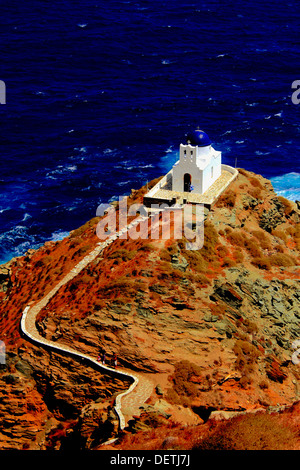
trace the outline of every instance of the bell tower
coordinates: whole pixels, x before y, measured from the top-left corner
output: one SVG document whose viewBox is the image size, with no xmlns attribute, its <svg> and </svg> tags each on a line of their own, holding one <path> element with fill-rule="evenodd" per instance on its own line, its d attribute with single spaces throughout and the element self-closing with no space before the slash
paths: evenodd
<svg viewBox="0 0 300 470">
<path fill-rule="evenodd" d="M 221 174 L 221 152 L 217 151 L 212 147 L 210 139 L 205 132 L 198 128 L 187 135 L 187 144 L 180 144 L 179 151 L 179 159 L 172 168 L 172 190 L 178 192 L 191 192 L 199 194 L 203 194 Z"/>
</svg>

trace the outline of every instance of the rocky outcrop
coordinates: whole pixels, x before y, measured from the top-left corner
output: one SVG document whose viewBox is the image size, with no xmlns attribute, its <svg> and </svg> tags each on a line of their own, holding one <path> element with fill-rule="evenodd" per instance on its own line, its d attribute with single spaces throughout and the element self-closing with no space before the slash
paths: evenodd
<svg viewBox="0 0 300 470">
<path fill-rule="evenodd" d="M 107 404 L 95 402 L 84 407 L 81 411 L 77 426 L 76 427 L 73 432 L 79 436 L 80 448 L 82 449 L 89 450 L 94 448 L 102 443 L 114 438 L 117 438 L 119 430 L 119 422 L 118 417 L 111 406 Z M 72 436 L 72 437 L 74 441 L 74 436 Z"/>
<path fill-rule="evenodd" d="M 176 423 L 198 424 L 206 422 L 211 412 L 241 412 L 278 405 L 286 407 L 299 399 L 299 368 L 291 359 L 295 340 L 299 339 L 299 213 L 297 205 L 276 197 L 268 180 L 242 170 L 239 176 L 206 216 L 204 245 L 201 250 L 193 252 L 186 249 L 184 240 L 117 240 L 63 284 L 39 313 L 37 324 L 38 331 L 44 338 L 96 358 L 101 347 L 106 350 L 108 365 L 116 351 L 119 367 L 137 371 L 157 384 L 156 391 L 135 417 L 127 431 L 135 432 Z M 2 281 L 0 324 L 7 352 L 7 359 L 0 372 L 0 446 L 5 449 L 63 449 L 75 445 L 85 449 L 98 448 L 105 440 L 116 436 L 116 417 L 111 407 L 114 397 L 129 384 L 108 374 L 100 374 L 91 365 L 68 356 L 31 344 L 19 331 L 20 316 L 26 305 L 34 305 L 58 284 L 99 242 L 95 234 L 98 218 L 71 233 L 70 237 L 60 242 L 53 242 L 10 263 L 9 272 Z M 132 193 L 129 203 L 135 202 L 144 193 L 140 191 Z"/>
<path fill-rule="evenodd" d="M 13 284 L 11 276 L 11 272 L 8 266 L 0 266 L 0 288 L 3 293 L 7 292 L 12 286 Z"/>
<path fill-rule="evenodd" d="M 224 282 L 221 286 L 217 283 L 214 294 L 215 298 L 218 298 L 231 306 L 239 307 L 238 311 L 241 318 L 246 318 L 256 321 L 257 327 L 256 335 L 259 332 L 267 337 L 272 342 L 276 342 L 285 353 L 288 360 L 291 356 L 291 345 L 294 339 L 298 338 L 300 334 L 299 325 L 299 281 L 290 279 L 280 280 L 274 279 L 270 282 L 257 274 L 252 273 L 247 270 L 243 270 L 232 268 L 227 271 L 226 279 L 232 281 L 231 284 Z"/>
</svg>

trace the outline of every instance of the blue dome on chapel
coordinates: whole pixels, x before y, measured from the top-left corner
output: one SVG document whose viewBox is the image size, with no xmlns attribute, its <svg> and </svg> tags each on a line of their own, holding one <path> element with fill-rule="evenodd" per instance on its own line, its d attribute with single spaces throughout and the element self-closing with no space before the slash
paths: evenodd
<svg viewBox="0 0 300 470">
<path fill-rule="evenodd" d="M 207 134 L 203 131 L 199 129 L 197 129 L 193 131 L 188 133 L 187 138 L 191 145 L 203 147 L 211 145 L 211 141 Z"/>
</svg>

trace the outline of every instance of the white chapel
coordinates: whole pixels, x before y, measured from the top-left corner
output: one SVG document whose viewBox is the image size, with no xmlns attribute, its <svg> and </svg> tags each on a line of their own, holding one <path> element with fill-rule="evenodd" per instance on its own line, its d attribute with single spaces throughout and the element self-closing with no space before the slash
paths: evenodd
<svg viewBox="0 0 300 470">
<path fill-rule="evenodd" d="M 179 159 L 172 168 L 172 190 L 179 192 L 190 192 L 199 194 L 203 194 L 221 175 L 221 152 L 214 149 L 208 136 L 204 131 L 198 129 L 188 134 L 187 144 L 180 144 L 179 153 Z"/>
<path fill-rule="evenodd" d="M 179 159 L 173 166 L 168 173 L 161 178 L 145 195 L 143 199 L 145 204 L 149 209 L 152 205 L 163 204 L 167 204 L 168 206 L 190 204 L 204 204 L 208 209 L 212 206 L 221 194 L 238 175 L 238 170 L 228 165 L 221 163 L 221 152 L 214 149 L 210 139 L 206 133 L 198 128 L 187 135 L 186 143 L 180 143 L 179 148 Z"/>
</svg>

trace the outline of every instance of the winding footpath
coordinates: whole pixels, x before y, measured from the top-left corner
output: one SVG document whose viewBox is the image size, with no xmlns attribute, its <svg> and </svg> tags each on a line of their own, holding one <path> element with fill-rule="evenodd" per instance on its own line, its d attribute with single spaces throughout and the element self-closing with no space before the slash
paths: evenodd
<svg viewBox="0 0 300 470">
<path fill-rule="evenodd" d="M 109 367 L 100 363 L 91 356 L 79 352 L 72 348 L 47 339 L 40 335 L 36 325 L 36 320 L 39 313 L 48 303 L 61 287 L 74 278 L 90 263 L 110 244 L 126 231 L 132 227 L 146 220 L 148 216 L 140 216 L 127 226 L 117 233 L 112 235 L 103 242 L 98 243 L 95 249 L 88 254 L 47 294 L 37 303 L 33 306 L 26 306 L 23 312 L 21 320 L 21 330 L 28 338 L 34 342 L 54 349 L 60 352 L 65 352 L 81 359 L 85 359 L 96 365 L 101 369 L 108 371 L 113 375 L 125 379 L 129 379 L 133 382 L 126 391 L 117 395 L 115 402 L 115 410 L 119 419 L 119 426 L 120 430 L 124 429 L 126 425 L 126 420 L 122 410 L 122 404 L 125 409 L 130 411 L 131 416 L 138 412 L 138 408 L 145 402 L 152 392 L 154 386 L 152 382 L 143 377 L 139 374 L 133 374 L 130 372 Z M 126 400 L 126 396 L 132 393 L 132 397 Z M 113 439 L 110 443 L 117 439 Z"/>
</svg>

